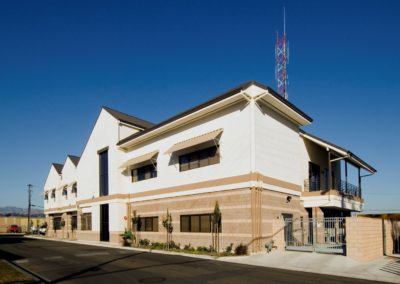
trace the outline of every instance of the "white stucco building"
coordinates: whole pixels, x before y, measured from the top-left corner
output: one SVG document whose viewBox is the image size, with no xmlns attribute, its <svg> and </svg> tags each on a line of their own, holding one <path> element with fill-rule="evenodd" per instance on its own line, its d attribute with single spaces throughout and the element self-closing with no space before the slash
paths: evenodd
<svg viewBox="0 0 400 284">
<path fill-rule="evenodd" d="M 254 252 L 263 246 L 259 240 L 272 233 L 272 221 L 277 218 L 292 217 L 348 216 L 352 211 L 362 211 L 363 202 L 361 191 L 361 177 L 352 184 L 347 180 L 347 171 L 376 173 L 375 169 L 351 152 L 302 130 L 313 121 L 309 116 L 274 92 L 271 88 L 256 82 L 248 82 L 202 104 L 156 124 L 107 108 L 102 109 L 80 158 L 69 155 L 63 164 L 52 164 L 44 189 L 46 197 L 44 203 L 50 236 L 87 240 L 119 242 L 119 233 L 134 226 L 140 237 L 156 241 L 165 241 L 164 229 L 161 224 L 167 210 L 171 212 L 174 227 L 173 238 L 176 243 L 208 246 L 211 238 L 211 214 L 217 201 L 222 214 L 220 239 L 223 247 L 228 243 L 251 243 Z M 139 223 L 132 223 L 133 216 L 140 216 Z"/>
</svg>

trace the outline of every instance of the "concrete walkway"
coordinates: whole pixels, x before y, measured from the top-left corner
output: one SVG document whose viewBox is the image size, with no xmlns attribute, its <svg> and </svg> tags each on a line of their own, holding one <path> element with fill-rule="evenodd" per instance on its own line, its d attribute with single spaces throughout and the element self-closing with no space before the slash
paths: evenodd
<svg viewBox="0 0 400 284">
<path fill-rule="evenodd" d="M 325 274 L 355 278 L 395 283 L 400 283 L 400 258 L 390 257 L 383 257 L 377 260 L 369 262 L 358 262 L 344 256 L 336 255 L 315 253 L 286 251 L 282 252 L 274 251 L 269 254 L 265 253 L 241 257 L 222 257 L 218 260 L 225 261 L 259 266 L 284 269 L 307 272 Z"/>
</svg>

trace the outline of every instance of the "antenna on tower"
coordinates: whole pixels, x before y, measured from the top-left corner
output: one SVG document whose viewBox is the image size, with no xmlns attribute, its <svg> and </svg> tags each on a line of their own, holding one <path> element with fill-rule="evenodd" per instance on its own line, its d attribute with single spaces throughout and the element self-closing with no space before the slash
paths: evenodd
<svg viewBox="0 0 400 284">
<path fill-rule="evenodd" d="M 275 59 L 276 63 L 275 68 L 275 76 L 277 81 L 277 85 L 278 93 L 282 96 L 287 100 L 288 98 L 288 91 L 287 93 L 288 81 L 287 67 L 289 60 L 289 48 L 288 43 L 286 37 L 286 16 L 285 7 L 283 7 L 283 35 L 281 38 L 277 30 L 277 35 L 275 47 Z"/>
</svg>

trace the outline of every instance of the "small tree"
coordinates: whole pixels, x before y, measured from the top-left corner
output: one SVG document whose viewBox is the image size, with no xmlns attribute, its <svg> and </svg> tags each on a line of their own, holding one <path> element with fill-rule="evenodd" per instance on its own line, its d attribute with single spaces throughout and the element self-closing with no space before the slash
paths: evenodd
<svg viewBox="0 0 400 284">
<path fill-rule="evenodd" d="M 167 250 L 169 250 L 171 241 L 172 241 L 172 233 L 173 231 L 172 218 L 171 214 L 167 208 L 167 213 L 164 219 L 163 220 L 162 224 L 165 229 L 166 229 L 167 235 L 167 240 L 166 244 L 167 246 Z"/>
<path fill-rule="evenodd" d="M 132 223 L 133 227 L 132 225 L 133 239 L 133 244 L 136 245 L 137 245 L 136 240 L 137 242 L 137 227 L 140 221 L 140 217 L 141 216 L 137 215 L 137 211 L 135 209 L 133 213 Z"/>
<path fill-rule="evenodd" d="M 218 201 L 216 201 L 213 214 L 212 217 L 212 239 L 213 244 L 212 246 L 215 252 L 216 251 L 218 254 L 219 250 L 219 227 L 221 220 L 221 213 L 219 207 Z"/>
</svg>

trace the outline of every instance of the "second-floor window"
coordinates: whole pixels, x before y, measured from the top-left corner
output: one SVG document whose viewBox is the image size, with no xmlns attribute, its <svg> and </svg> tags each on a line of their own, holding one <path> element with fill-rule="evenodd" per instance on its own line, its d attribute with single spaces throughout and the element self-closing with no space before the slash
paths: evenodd
<svg viewBox="0 0 400 284">
<path fill-rule="evenodd" d="M 199 150 L 179 156 L 179 160 L 180 172 L 198 168 L 215 164 L 217 164 L 220 162 L 219 147 L 214 146 Z"/>
<path fill-rule="evenodd" d="M 65 186 L 62 191 L 62 195 L 65 196 L 66 199 L 68 194 L 67 187 L 67 186 Z"/>
<path fill-rule="evenodd" d="M 56 198 L 56 191 L 54 188 L 51 192 L 51 198 L 54 199 Z"/>
<path fill-rule="evenodd" d="M 46 192 L 44 196 L 44 198 L 47 202 L 48 200 L 48 193 Z"/>
<path fill-rule="evenodd" d="M 71 193 L 75 195 L 76 198 L 77 194 L 77 183 L 74 183 L 72 186 Z"/>
<path fill-rule="evenodd" d="M 157 177 L 157 164 L 152 164 L 144 166 L 134 169 L 131 170 L 132 182 L 135 182 L 153 178 Z"/>
<path fill-rule="evenodd" d="M 104 196 L 108 195 L 108 188 L 109 184 L 108 177 L 108 150 L 103 150 L 105 151 L 99 152 L 99 194 L 100 196 Z"/>
</svg>

